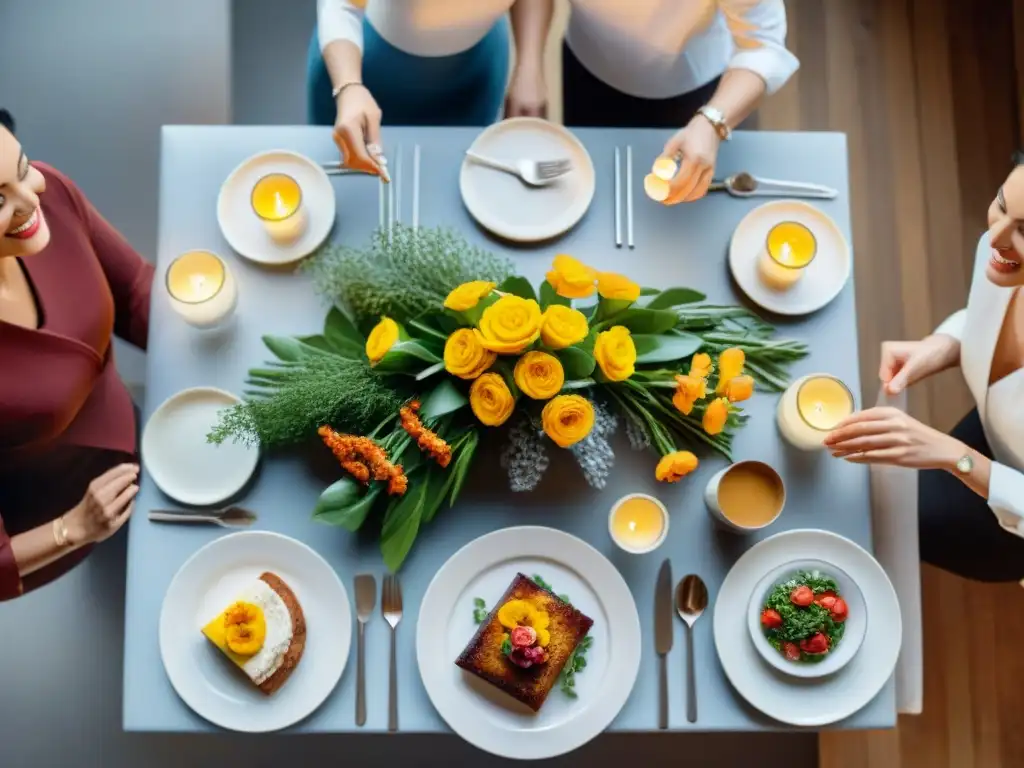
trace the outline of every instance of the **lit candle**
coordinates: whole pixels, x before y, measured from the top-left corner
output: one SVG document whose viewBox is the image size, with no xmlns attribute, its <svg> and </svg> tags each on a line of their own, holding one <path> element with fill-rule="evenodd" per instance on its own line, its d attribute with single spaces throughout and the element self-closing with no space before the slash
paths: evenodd
<svg viewBox="0 0 1024 768">
<path fill-rule="evenodd" d="M 667 534 L 669 523 L 668 511 L 664 505 L 654 497 L 644 494 L 631 494 L 622 498 L 613 506 L 609 518 L 609 530 L 612 538 L 619 547 L 632 554 L 643 554 L 654 550 L 663 542 Z"/>
<path fill-rule="evenodd" d="M 263 224 L 270 238 L 280 244 L 287 244 L 295 241 L 304 233 L 307 225 L 307 215 L 302 202 L 302 191 L 296 180 L 285 174 L 275 173 L 263 177 L 257 181 L 252 191 L 251 200 L 252 208 Z"/>
<path fill-rule="evenodd" d="M 237 303 L 237 288 L 233 276 L 223 261 L 212 253 L 205 251 L 190 251 L 178 257 L 167 270 L 166 284 L 172 307 L 189 324 L 204 328 L 218 325 L 231 315 Z"/>
<path fill-rule="evenodd" d="M 649 198 L 657 202 L 662 202 L 667 199 L 670 193 L 670 183 L 652 173 L 644 176 L 644 188 L 645 192 Z"/>
<path fill-rule="evenodd" d="M 672 181 L 678 170 L 678 165 L 674 157 L 663 155 L 656 158 L 652 166 L 652 175 L 664 181 Z"/>
<path fill-rule="evenodd" d="M 777 412 L 777 424 L 784 438 L 795 447 L 804 450 L 822 449 L 825 436 L 854 411 L 854 401 L 852 393 L 840 380 L 826 374 L 815 374 L 798 380 L 787 389 L 780 399 Z"/>
<path fill-rule="evenodd" d="M 802 276 L 806 268 L 814 259 L 817 247 L 816 240 L 812 232 L 804 225 L 796 222 L 786 221 L 776 225 L 769 231 L 764 248 L 759 260 L 759 269 L 762 279 L 768 286 L 778 290 L 785 290 L 793 286 Z"/>
</svg>

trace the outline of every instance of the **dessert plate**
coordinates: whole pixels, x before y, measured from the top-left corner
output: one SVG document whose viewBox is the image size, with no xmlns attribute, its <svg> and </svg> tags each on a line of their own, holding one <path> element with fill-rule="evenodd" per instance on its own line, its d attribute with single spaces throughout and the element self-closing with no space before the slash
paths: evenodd
<svg viewBox="0 0 1024 768">
<path fill-rule="evenodd" d="M 815 206 L 795 200 L 780 200 L 766 203 L 752 210 L 741 220 L 731 239 L 728 258 L 730 270 L 737 284 L 752 301 L 764 309 L 780 315 L 795 316 L 809 314 L 822 308 L 836 297 L 849 279 L 852 269 L 852 259 L 847 239 L 832 218 Z M 772 227 L 783 221 L 792 221 L 805 225 L 813 234 L 817 242 L 816 256 L 806 268 L 800 280 L 787 290 L 776 290 L 764 284 L 758 272 L 758 262 L 764 250 L 768 233 Z"/>
<path fill-rule="evenodd" d="M 150 477 L 165 494 L 184 504 L 203 506 L 217 504 L 232 497 L 245 486 L 257 466 L 259 455 L 257 447 L 228 442 L 218 445 L 208 443 L 206 437 L 217 423 L 221 412 L 241 402 L 238 397 L 226 391 L 210 387 L 199 387 L 183 390 L 164 401 L 150 417 L 143 432 L 141 450 L 143 464 Z"/>
<path fill-rule="evenodd" d="M 539 118 L 521 117 L 502 121 L 487 128 L 475 140 L 469 149 L 489 158 L 514 164 L 519 158 L 538 161 L 568 159 L 573 164 L 570 172 L 544 187 L 531 187 L 509 173 L 483 166 L 468 158 L 463 159 L 459 180 L 462 199 L 472 217 L 482 226 L 500 237 L 517 242 L 533 242 L 551 239 L 571 229 L 586 214 L 595 192 L 595 172 L 591 158 L 582 143 L 564 127 Z"/>
<path fill-rule="evenodd" d="M 336 217 L 336 202 L 334 190 L 329 178 L 321 166 L 301 154 L 286 150 L 271 150 L 254 155 L 237 166 L 223 183 L 217 200 L 217 217 L 222 232 L 232 249 L 245 258 L 258 263 L 273 265 L 286 265 L 306 257 L 320 246 L 329 235 Z M 273 173 L 284 173 L 295 179 L 302 191 L 302 203 L 307 212 L 308 220 L 305 232 L 295 241 L 284 246 L 273 241 L 252 209 L 251 198 L 252 189 L 260 178 Z"/>
<path fill-rule="evenodd" d="M 420 608 L 416 634 L 417 661 L 424 686 L 437 712 L 457 734 L 476 747 L 496 755 L 521 759 L 547 759 L 576 749 L 604 731 L 626 702 L 636 680 L 641 656 L 641 626 L 632 594 L 616 568 L 599 551 L 568 533 L 542 527 L 515 527 L 489 533 L 465 545 L 444 564 L 428 586 Z M 594 621 L 590 634 L 594 641 L 586 654 L 587 667 L 575 677 L 577 698 L 569 698 L 556 685 L 537 714 L 487 683 L 456 667 L 455 660 L 477 631 L 473 618 L 474 598 L 483 598 L 490 610 L 519 571 L 529 576 L 539 575 Z"/>
<path fill-rule="evenodd" d="M 340 579 L 327 562 L 308 546 L 288 537 L 270 532 L 243 532 L 225 536 L 207 544 L 186 561 L 173 578 L 164 599 L 159 622 L 160 651 L 169 680 L 180 698 L 199 715 L 225 729 L 248 732 L 266 732 L 288 727 L 313 713 L 333 691 L 345 668 L 351 643 L 352 621 L 348 595 Z M 307 636 L 304 654 L 288 681 L 274 694 L 266 697 L 201 634 L 202 627 L 266 570 L 279 575 L 294 592 L 306 618 Z"/>
<path fill-rule="evenodd" d="M 717 652 L 727 678 L 740 695 L 764 714 L 791 725 L 814 727 L 836 722 L 852 715 L 871 701 L 893 674 L 900 649 L 902 634 L 901 616 L 896 593 L 882 567 L 867 551 L 848 539 L 824 530 L 793 530 L 774 535 L 753 546 L 735 563 L 722 584 L 714 607 L 713 630 Z M 832 564 L 847 574 L 859 586 L 870 617 L 860 649 L 847 665 L 830 676 L 814 679 L 801 679 L 782 673 L 765 663 L 754 644 L 748 625 L 748 606 L 752 593 L 769 573 L 786 564 L 804 560 L 817 560 Z"/>
</svg>

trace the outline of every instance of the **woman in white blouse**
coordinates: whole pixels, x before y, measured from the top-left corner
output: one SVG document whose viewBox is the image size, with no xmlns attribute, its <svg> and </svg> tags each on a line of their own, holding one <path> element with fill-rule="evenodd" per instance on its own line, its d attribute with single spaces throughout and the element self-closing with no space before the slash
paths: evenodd
<svg viewBox="0 0 1024 768">
<path fill-rule="evenodd" d="M 963 576 L 985 581 L 1019 581 L 1024 575 L 1024 303 L 1024 155 L 1018 154 L 1017 165 L 999 190 L 988 211 L 989 231 L 980 240 L 968 305 L 944 322 L 933 334 L 917 342 L 888 342 L 883 347 L 880 379 L 892 394 L 933 374 L 959 364 L 977 406 L 948 436 L 892 408 L 874 408 L 855 414 L 825 439 L 834 455 L 853 462 L 893 464 L 922 470 L 919 474 L 919 525 L 922 559 Z"/>
</svg>

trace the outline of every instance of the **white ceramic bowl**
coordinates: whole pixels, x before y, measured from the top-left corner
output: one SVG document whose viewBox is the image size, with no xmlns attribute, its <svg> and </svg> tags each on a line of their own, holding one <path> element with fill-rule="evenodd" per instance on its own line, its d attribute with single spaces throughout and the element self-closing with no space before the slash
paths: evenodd
<svg viewBox="0 0 1024 768">
<path fill-rule="evenodd" d="M 773 667 L 791 676 L 803 678 L 818 678 L 833 674 L 847 664 L 857 653 L 865 637 L 867 626 L 867 608 L 862 592 L 850 576 L 840 569 L 826 562 L 815 560 L 799 560 L 784 564 L 766 574 L 752 591 L 748 608 L 748 625 L 752 642 L 764 660 Z M 846 601 L 849 613 L 843 637 L 834 649 L 819 663 L 803 663 L 789 661 L 769 643 L 762 630 L 760 618 L 767 596 L 776 585 L 787 580 L 800 571 L 818 571 L 836 581 L 840 596 Z"/>
</svg>

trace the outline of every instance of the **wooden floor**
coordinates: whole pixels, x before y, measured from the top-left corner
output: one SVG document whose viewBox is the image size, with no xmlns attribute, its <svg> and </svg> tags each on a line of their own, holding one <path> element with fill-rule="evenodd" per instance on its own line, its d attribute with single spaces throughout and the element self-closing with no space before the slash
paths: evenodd
<svg viewBox="0 0 1024 768">
<path fill-rule="evenodd" d="M 879 345 L 885 339 L 920 338 L 965 302 L 970 268 L 988 205 L 1009 169 L 1013 149 L 1024 145 L 1020 113 L 1024 90 L 1024 0 L 788 0 L 791 47 L 801 59 L 801 72 L 759 112 L 761 129 L 839 130 L 849 136 L 856 279 L 864 401 L 876 393 Z M 1024 590 L 1017 585 L 976 586 L 926 566 L 924 570 L 925 700 L 923 716 L 902 718 L 896 731 L 821 736 L 821 768 L 1020 768 L 1024 763 Z M 957 372 L 952 372 L 912 393 L 914 415 L 947 430 L 970 408 L 971 399 Z"/>
</svg>

